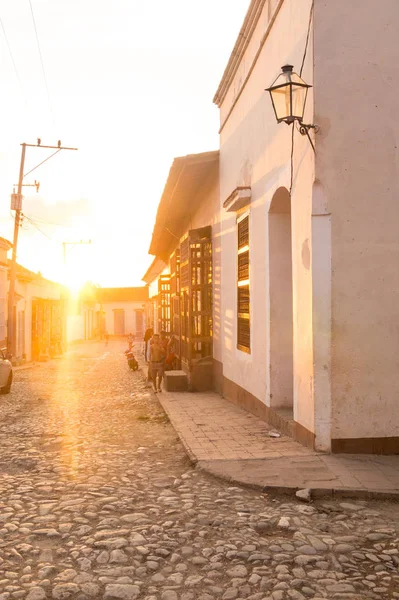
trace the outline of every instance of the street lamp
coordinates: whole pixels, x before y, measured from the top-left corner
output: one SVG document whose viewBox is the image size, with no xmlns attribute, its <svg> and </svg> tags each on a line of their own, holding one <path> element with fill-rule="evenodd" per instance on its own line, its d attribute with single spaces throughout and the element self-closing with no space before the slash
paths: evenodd
<svg viewBox="0 0 399 600">
<path fill-rule="evenodd" d="M 276 118 L 278 123 L 284 122 L 289 125 L 298 120 L 299 126 L 299 130 L 302 135 L 307 135 L 314 149 L 313 144 L 309 136 L 309 129 L 313 129 L 317 132 L 318 129 L 316 125 L 308 124 L 303 124 L 303 119 L 308 90 L 311 86 L 306 83 L 297 73 L 293 72 L 293 65 L 284 65 L 280 74 L 269 88 L 264 91 L 269 91 Z"/>
</svg>

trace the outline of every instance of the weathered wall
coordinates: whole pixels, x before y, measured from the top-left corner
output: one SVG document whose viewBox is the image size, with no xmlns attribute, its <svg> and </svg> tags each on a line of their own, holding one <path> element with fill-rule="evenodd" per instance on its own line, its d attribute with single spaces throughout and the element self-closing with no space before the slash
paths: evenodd
<svg viewBox="0 0 399 600">
<path fill-rule="evenodd" d="M 399 330 L 399 235 L 399 177 L 399 122 L 397 116 L 399 92 L 399 66 L 395 58 L 398 52 L 399 0 L 381 0 L 377 3 L 370 0 L 335 1 L 315 0 L 315 122 L 322 127 L 317 139 L 316 175 L 326 203 L 325 214 L 331 213 L 332 323 L 332 437 L 337 439 L 399 436 Z"/>
<path fill-rule="evenodd" d="M 7 304 L 8 274 L 8 268 L 0 266 L 0 343 L 2 347 L 5 347 L 7 334 L 6 328 L 7 310 Z M 5 256 L 4 263 L 6 260 L 6 254 Z M 0 256 L 2 254 L 0 249 Z"/>
<path fill-rule="evenodd" d="M 114 302 L 110 303 L 103 303 L 102 306 L 105 318 L 105 328 L 109 335 L 114 335 L 114 310 L 124 310 L 125 320 L 125 335 L 136 334 L 136 311 L 143 311 L 143 316 L 145 313 L 145 309 L 144 302 Z M 145 328 L 145 321 L 144 326 Z"/>
<path fill-rule="evenodd" d="M 16 293 L 22 297 L 17 304 L 17 313 L 21 311 L 25 311 L 25 352 L 27 361 L 32 360 L 32 299 L 37 298 L 52 300 L 61 300 L 62 289 L 59 284 L 45 280 L 29 282 L 22 282 L 17 279 L 15 289 Z M 17 326 L 17 334 L 16 347 L 19 348 L 18 330 Z M 18 327 L 18 319 L 17 324 Z"/>
<path fill-rule="evenodd" d="M 252 354 L 243 353 L 236 348 L 236 293 L 236 215 L 222 209 L 222 253 L 223 257 L 222 288 L 223 341 L 222 358 L 225 377 L 244 389 L 264 403 L 270 405 L 270 332 L 268 211 L 274 193 L 282 186 L 289 190 L 291 185 L 291 161 L 292 128 L 276 122 L 269 96 L 264 90 L 274 81 L 284 64 L 291 63 L 298 72 L 303 59 L 309 20 L 311 0 L 286 0 L 282 4 L 274 0 L 266 3 L 234 81 L 221 107 L 220 206 L 237 186 L 250 186 L 252 191 L 250 211 L 251 315 Z M 308 141 L 295 130 L 292 198 L 293 308 L 294 365 L 293 398 L 295 419 L 310 431 L 314 431 L 312 328 L 311 238 L 311 217 L 312 187 L 314 176 L 314 157 Z M 278 13 L 247 83 L 241 88 L 275 10 L 281 4 Z M 303 72 L 304 79 L 311 84 L 313 79 L 312 64 L 312 38 L 310 42 Z M 312 96 L 310 92 L 306 118 L 312 120 Z"/>
<path fill-rule="evenodd" d="M 292 407 L 293 403 L 293 309 L 292 300 L 293 296 L 292 281 L 292 256 L 291 207 L 290 198 L 287 190 L 283 188 L 276 192 L 272 202 L 268 216 L 269 225 L 268 234 L 269 238 L 270 330 L 270 406 L 274 408 Z M 274 208 L 275 201 L 283 196 L 284 206 Z"/>
</svg>

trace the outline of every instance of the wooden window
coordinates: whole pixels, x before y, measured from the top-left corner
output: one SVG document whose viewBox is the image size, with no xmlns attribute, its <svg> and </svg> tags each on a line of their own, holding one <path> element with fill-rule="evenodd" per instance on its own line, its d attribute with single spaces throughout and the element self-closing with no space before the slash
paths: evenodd
<svg viewBox="0 0 399 600">
<path fill-rule="evenodd" d="M 249 214 L 246 213 L 237 218 L 237 317 L 237 348 L 245 352 L 250 353 L 250 275 L 249 252 Z"/>
<path fill-rule="evenodd" d="M 158 331 L 164 331 L 169 333 L 171 329 L 171 305 L 170 282 L 170 275 L 161 275 L 158 282 L 158 288 L 159 292 L 158 299 Z"/>
<path fill-rule="evenodd" d="M 181 358 L 184 367 L 191 369 L 192 361 L 213 355 L 212 354 L 212 229 L 209 225 L 208 227 L 188 231 L 181 240 L 180 249 L 180 280 L 181 298 L 180 302 L 181 320 Z"/>
</svg>

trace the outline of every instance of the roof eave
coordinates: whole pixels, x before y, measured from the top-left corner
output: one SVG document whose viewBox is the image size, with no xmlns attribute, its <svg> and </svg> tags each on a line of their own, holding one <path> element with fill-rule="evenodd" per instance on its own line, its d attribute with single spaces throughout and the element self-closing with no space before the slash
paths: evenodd
<svg viewBox="0 0 399 600">
<path fill-rule="evenodd" d="M 220 107 L 232 82 L 252 35 L 264 7 L 266 0 L 252 0 L 247 12 L 232 52 L 216 92 L 212 101 L 219 107 Z"/>
<path fill-rule="evenodd" d="M 163 221 L 162 213 L 165 209 L 165 204 L 167 203 L 169 213 L 173 208 L 174 198 L 179 189 L 179 184 L 180 178 L 186 167 L 210 163 L 210 170 L 219 162 L 219 150 L 196 154 L 192 154 L 174 159 L 159 203 L 151 241 L 148 253 L 157 257 L 167 263 L 169 259 L 169 255 L 166 250 L 166 246 L 171 246 L 176 239 L 176 235 L 170 231 Z M 162 230 L 162 235 L 168 235 L 170 238 L 170 243 L 164 243 L 165 251 L 160 251 L 158 240 L 159 230 Z"/>
<path fill-rule="evenodd" d="M 155 256 L 150 266 L 147 270 L 142 279 L 147 285 L 153 282 L 163 271 L 167 266 L 165 262 L 160 258 Z"/>
</svg>

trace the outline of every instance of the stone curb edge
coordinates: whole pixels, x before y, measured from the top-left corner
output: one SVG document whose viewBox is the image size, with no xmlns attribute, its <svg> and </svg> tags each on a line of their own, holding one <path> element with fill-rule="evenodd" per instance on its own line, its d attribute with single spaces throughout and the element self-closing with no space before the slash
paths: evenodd
<svg viewBox="0 0 399 600">
<path fill-rule="evenodd" d="M 312 499 L 321 498 L 349 498 L 367 500 L 399 500 L 399 490 L 370 490 L 359 488 L 310 488 Z M 257 490 L 263 493 L 269 493 L 279 495 L 295 496 L 296 492 L 307 487 L 272 485 L 274 484 L 259 484 L 246 482 L 227 474 L 223 474 L 213 471 L 209 464 L 204 465 L 201 461 L 196 460 L 196 468 L 212 476 L 249 489 Z"/>
<path fill-rule="evenodd" d="M 41 365 L 38 363 L 28 363 L 28 364 L 16 366 L 13 367 L 13 371 L 16 372 L 33 368 L 39 367 Z"/>
<path fill-rule="evenodd" d="M 192 465 L 196 465 L 198 461 L 197 457 L 195 455 L 187 444 L 185 440 L 176 429 L 174 425 L 170 414 L 165 402 L 162 401 L 162 394 L 155 394 L 151 385 L 151 393 L 155 395 L 158 399 L 159 403 L 160 403 L 162 408 L 166 414 L 172 426 L 177 434 Z M 147 365 L 140 364 L 140 371 L 142 375 L 145 382 L 147 383 L 147 375 L 148 369 Z"/>
<path fill-rule="evenodd" d="M 174 426 L 171 416 L 165 402 L 163 402 L 162 393 L 157 395 L 157 397 L 163 409 L 168 416 L 169 420 L 178 436 L 190 461 L 193 466 L 197 465 L 198 459 L 192 451 L 186 442 L 184 438 L 177 430 Z"/>
<path fill-rule="evenodd" d="M 178 431 L 174 425 L 166 403 L 162 401 L 162 394 L 157 397 L 163 409 L 167 415 L 180 440 L 191 463 L 197 469 L 218 479 L 250 489 L 261 491 L 263 493 L 273 493 L 277 495 L 284 495 L 295 496 L 296 492 L 305 487 L 250 483 L 246 482 L 227 474 L 222 474 L 218 472 L 214 472 L 208 465 L 209 460 L 206 467 L 196 456 L 187 444 L 184 438 Z M 319 498 L 351 498 L 367 500 L 399 500 L 399 490 L 370 490 L 355 488 L 310 488 L 312 499 Z M 142 367 L 141 372 L 146 382 L 146 373 Z"/>
</svg>

